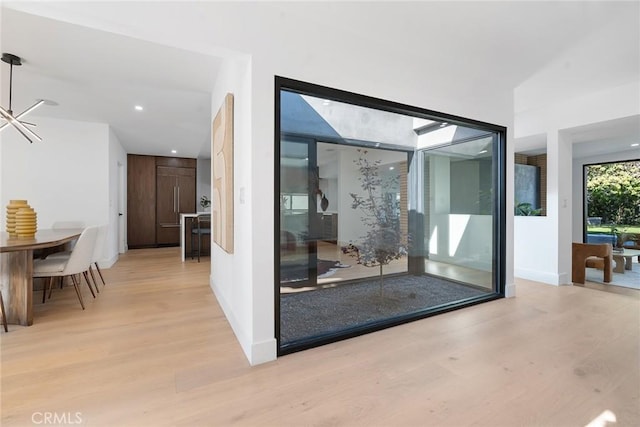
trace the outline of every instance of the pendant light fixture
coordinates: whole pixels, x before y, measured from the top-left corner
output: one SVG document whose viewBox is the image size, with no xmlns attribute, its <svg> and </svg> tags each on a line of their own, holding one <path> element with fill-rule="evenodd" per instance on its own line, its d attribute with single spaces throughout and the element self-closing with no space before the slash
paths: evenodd
<svg viewBox="0 0 640 427">
<path fill-rule="evenodd" d="M 0 125 L 0 132 L 9 125 L 11 125 L 31 143 L 35 140 L 42 141 L 42 138 L 40 137 L 26 126 L 35 126 L 35 124 L 21 121 L 20 118 L 46 102 L 43 100 L 39 100 L 34 104 L 19 114 L 14 116 L 12 109 L 12 84 L 13 66 L 22 66 L 21 58 L 15 55 L 8 53 L 3 53 L 1 58 L 3 62 L 10 64 L 9 104 L 8 110 L 0 106 L 0 117 L 2 118 L 7 122 Z"/>
</svg>

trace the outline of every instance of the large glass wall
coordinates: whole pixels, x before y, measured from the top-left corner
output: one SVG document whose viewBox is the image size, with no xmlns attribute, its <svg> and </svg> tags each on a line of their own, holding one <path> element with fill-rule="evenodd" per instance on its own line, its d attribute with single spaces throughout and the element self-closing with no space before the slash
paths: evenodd
<svg viewBox="0 0 640 427">
<path fill-rule="evenodd" d="M 495 235 L 493 216 L 495 202 L 493 197 L 494 191 L 494 136 L 484 136 L 473 140 L 424 151 L 424 169 L 425 255 L 425 272 L 441 276 L 482 289 L 492 290 L 494 286 L 493 270 Z"/>
<path fill-rule="evenodd" d="M 278 112 L 276 151 L 278 155 L 277 200 L 276 307 L 276 328 L 280 354 L 286 353 L 386 327 L 501 296 L 504 284 L 500 254 L 503 249 L 503 159 L 503 128 L 469 121 L 468 127 L 458 118 L 436 116 L 430 112 L 284 79 L 278 79 Z"/>
</svg>

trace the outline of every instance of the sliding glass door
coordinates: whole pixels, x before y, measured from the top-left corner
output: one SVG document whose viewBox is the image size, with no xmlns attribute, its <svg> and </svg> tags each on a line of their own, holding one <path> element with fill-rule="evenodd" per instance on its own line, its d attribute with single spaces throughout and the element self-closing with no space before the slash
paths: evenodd
<svg viewBox="0 0 640 427">
<path fill-rule="evenodd" d="M 280 179 L 280 280 L 285 283 L 294 283 L 298 286 L 313 286 L 316 280 L 317 270 L 317 241 L 315 237 L 317 226 L 314 222 L 314 218 L 310 213 L 315 211 L 316 203 L 312 190 L 317 184 L 317 179 L 314 174 L 315 166 L 315 153 L 313 141 L 297 139 L 285 139 L 281 140 Z"/>
</svg>

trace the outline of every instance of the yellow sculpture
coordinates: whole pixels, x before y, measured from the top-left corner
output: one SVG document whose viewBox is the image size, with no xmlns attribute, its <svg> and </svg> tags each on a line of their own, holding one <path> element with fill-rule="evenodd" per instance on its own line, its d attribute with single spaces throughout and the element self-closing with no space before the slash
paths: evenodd
<svg viewBox="0 0 640 427">
<path fill-rule="evenodd" d="M 10 237 L 27 238 L 33 238 L 37 230 L 37 215 L 33 208 L 28 205 L 27 200 L 11 200 L 7 207 L 6 220 L 6 230 Z"/>
</svg>

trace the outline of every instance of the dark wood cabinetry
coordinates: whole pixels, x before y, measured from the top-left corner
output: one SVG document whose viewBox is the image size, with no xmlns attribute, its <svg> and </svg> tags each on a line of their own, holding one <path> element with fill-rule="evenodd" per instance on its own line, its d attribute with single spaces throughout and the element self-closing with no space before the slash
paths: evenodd
<svg viewBox="0 0 640 427">
<path fill-rule="evenodd" d="M 157 166 L 156 185 L 156 206 L 157 210 L 156 217 L 157 224 L 156 235 L 157 243 L 163 245 L 178 244 L 180 240 L 180 213 L 195 213 L 196 184 L 196 172 L 195 168 L 177 167 Z"/>
<path fill-rule="evenodd" d="M 137 155 L 128 155 L 128 244 L 129 248 L 154 247 L 160 245 L 178 245 L 180 241 L 180 213 L 191 213 L 196 211 L 196 159 L 175 158 Z"/>
<path fill-rule="evenodd" d="M 156 162 L 154 156 L 128 155 L 127 166 L 127 242 L 129 247 L 151 247 L 156 245 Z"/>
</svg>

